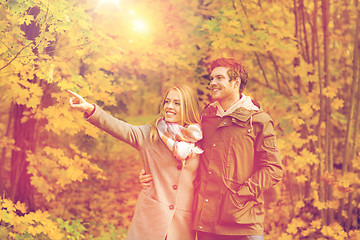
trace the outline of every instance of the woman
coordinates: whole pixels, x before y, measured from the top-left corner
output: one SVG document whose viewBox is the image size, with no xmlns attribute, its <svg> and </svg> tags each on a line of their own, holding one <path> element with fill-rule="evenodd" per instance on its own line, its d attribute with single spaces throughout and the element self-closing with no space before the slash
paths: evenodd
<svg viewBox="0 0 360 240">
<path fill-rule="evenodd" d="M 100 128 L 118 139 L 127 143 L 138 150 L 142 158 L 145 171 L 153 176 L 149 187 L 142 190 L 139 196 L 132 222 L 128 231 L 127 239 L 132 240 L 157 239 L 178 240 L 195 240 L 195 234 L 192 228 L 192 205 L 194 193 L 193 183 L 199 163 L 198 154 L 202 153 L 201 149 L 194 144 L 203 137 L 200 127 L 199 107 L 196 95 L 190 87 L 184 86 L 174 86 L 167 91 L 161 103 L 160 112 L 151 125 L 134 126 L 112 117 L 97 106 L 86 102 L 82 97 L 71 91 L 72 96 L 69 101 L 71 107 L 83 111 L 87 121 Z"/>
</svg>

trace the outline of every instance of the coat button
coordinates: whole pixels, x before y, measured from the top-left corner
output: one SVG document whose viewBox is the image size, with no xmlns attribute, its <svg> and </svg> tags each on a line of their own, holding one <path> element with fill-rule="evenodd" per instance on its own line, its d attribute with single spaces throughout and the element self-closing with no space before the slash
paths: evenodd
<svg viewBox="0 0 360 240">
<path fill-rule="evenodd" d="M 213 144 L 213 147 L 216 147 L 216 144 Z"/>
<path fill-rule="evenodd" d="M 249 134 L 251 131 L 251 129 L 248 129 Z"/>
<path fill-rule="evenodd" d="M 178 187 L 177 185 L 173 185 L 172 187 L 175 191 L 176 189 L 177 191 Z"/>
<path fill-rule="evenodd" d="M 183 169 L 182 168 L 182 165 L 178 165 L 177 168 L 179 170 Z"/>
<path fill-rule="evenodd" d="M 173 210 L 174 208 L 173 204 L 172 206 L 171 204 L 169 207 L 170 210 Z"/>
</svg>

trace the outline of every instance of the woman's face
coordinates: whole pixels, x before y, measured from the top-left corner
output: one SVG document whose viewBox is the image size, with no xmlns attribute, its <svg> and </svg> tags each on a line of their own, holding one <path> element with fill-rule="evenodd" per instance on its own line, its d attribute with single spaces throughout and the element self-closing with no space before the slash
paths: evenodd
<svg viewBox="0 0 360 240">
<path fill-rule="evenodd" d="M 173 89 L 171 89 L 168 93 L 165 99 L 165 101 L 163 107 L 165 117 L 165 121 L 172 123 L 176 123 L 181 124 L 181 105 L 180 96 L 177 90 Z"/>
</svg>

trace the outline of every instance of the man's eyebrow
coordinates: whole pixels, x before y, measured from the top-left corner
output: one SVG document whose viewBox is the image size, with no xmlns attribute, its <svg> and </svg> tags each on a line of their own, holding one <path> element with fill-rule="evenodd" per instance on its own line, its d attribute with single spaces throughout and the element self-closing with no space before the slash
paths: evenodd
<svg viewBox="0 0 360 240">
<path fill-rule="evenodd" d="M 224 75 L 222 74 L 218 74 L 214 76 L 212 75 L 210 75 L 210 78 L 219 77 L 224 77 Z"/>
</svg>

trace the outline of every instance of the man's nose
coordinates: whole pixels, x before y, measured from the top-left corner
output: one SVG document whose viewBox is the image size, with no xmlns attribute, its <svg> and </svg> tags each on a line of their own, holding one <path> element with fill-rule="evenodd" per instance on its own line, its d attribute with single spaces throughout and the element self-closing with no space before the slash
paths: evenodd
<svg viewBox="0 0 360 240">
<path fill-rule="evenodd" d="M 209 85 L 211 86 L 216 84 L 217 80 L 216 82 L 216 78 L 212 78 L 214 79 L 210 79 Z"/>
</svg>

